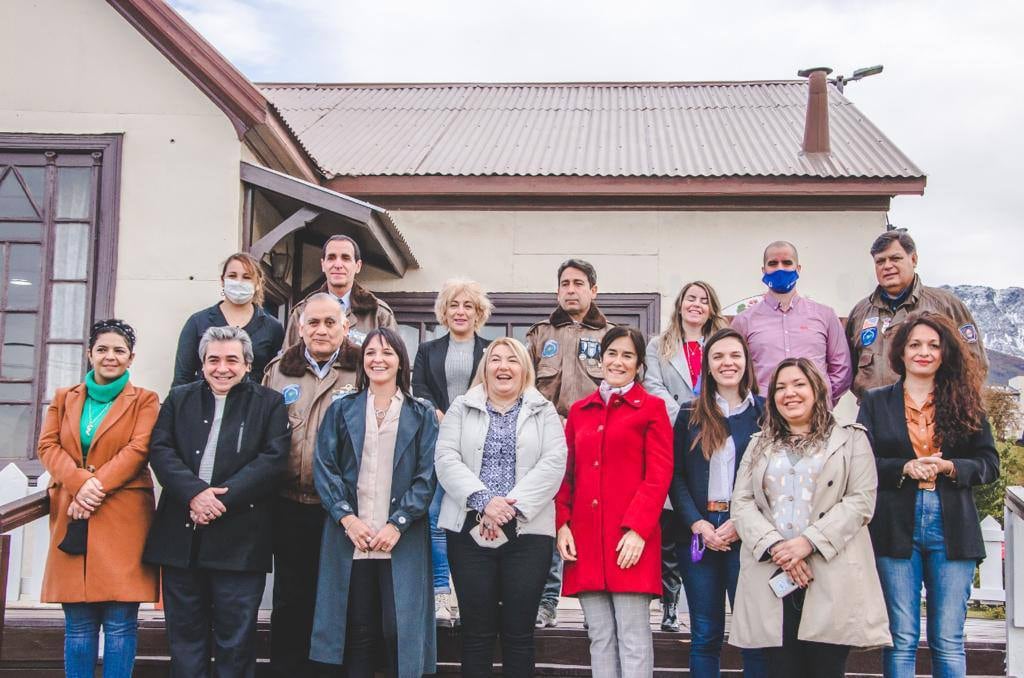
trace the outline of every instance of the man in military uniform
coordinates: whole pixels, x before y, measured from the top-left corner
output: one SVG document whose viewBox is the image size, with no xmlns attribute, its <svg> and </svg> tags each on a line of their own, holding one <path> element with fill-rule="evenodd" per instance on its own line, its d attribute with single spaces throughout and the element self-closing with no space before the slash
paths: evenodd
<svg viewBox="0 0 1024 678">
<path fill-rule="evenodd" d="M 314 486 L 313 465 L 317 433 L 322 419 L 335 399 L 354 391 L 361 350 L 347 339 L 348 321 L 337 298 L 328 293 L 315 293 L 307 299 L 299 319 L 301 341 L 288 348 L 268 365 L 262 384 L 283 394 L 291 426 L 291 439 L 288 472 L 274 508 L 274 580 L 271 645 L 271 663 L 274 676 L 314 676 L 319 668 L 308 660 L 316 594 L 321 535 L 326 514 Z"/>
<path fill-rule="evenodd" d="M 600 353 L 600 341 L 611 326 L 594 302 L 597 295 L 596 271 L 590 263 L 579 259 L 569 259 L 561 264 L 558 270 L 558 306 L 547 319 L 533 325 L 527 333 L 527 346 L 537 374 L 537 388 L 556 408 L 560 416 L 565 418 L 571 405 L 598 389 L 602 376 Z M 538 613 L 537 628 L 557 625 L 557 606 L 561 588 L 562 570 L 561 559 L 556 549 Z"/>
<path fill-rule="evenodd" d="M 974 352 L 985 370 L 988 365 L 980 331 L 967 307 L 953 294 L 941 289 L 923 286 L 915 270 L 918 260 L 915 242 L 904 229 L 886 231 L 875 240 L 870 249 L 874 262 L 878 286 L 872 294 L 857 303 L 850 313 L 846 325 L 846 336 L 851 348 L 854 377 L 852 389 L 859 400 L 868 389 L 895 383 L 899 378 L 889 364 L 889 340 L 893 335 L 893 329 L 901 323 L 914 311 L 924 310 L 944 314 L 953 320 L 964 340 Z"/>
<path fill-rule="evenodd" d="M 327 240 L 322 248 L 321 268 L 325 276 L 325 284 L 312 294 L 328 293 L 337 298 L 341 304 L 348 321 L 348 340 L 360 347 L 364 338 L 370 331 L 379 327 L 387 327 L 397 331 L 397 324 L 391 308 L 382 300 L 356 282 L 356 275 L 361 271 L 362 263 L 359 245 L 350 237 L 343 235 L 334 235 Z M 284 344 L 286 349 L 300 341 L 300 317 L 310 296 L 293 307 L 290 314 Z"/>
</svg>

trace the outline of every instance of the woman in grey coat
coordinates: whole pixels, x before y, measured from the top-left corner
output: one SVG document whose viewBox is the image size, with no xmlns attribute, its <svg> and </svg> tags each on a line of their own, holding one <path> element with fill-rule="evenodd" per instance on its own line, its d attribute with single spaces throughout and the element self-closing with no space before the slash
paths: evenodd
<svg viewBox="0 0 1024 678">
<path fill-rule="evenodd" d="M 375 647 L 384 642 L 387 675 L 410 678 L 436 672 L 436 646 L 429 532 L 426 516 L 436 484 L 433 459 L 438 427 L 434 409 L 409 395 L 410 369 L 407 352 L 398 334 L 381 327 L 369 333 L 362 346 L 362 367 L 357 377 L 358 392 L 338 399 L 325 414 L 318 436 L 314 470 L 316 488 L 331 519 L 324 523 L 318 589 L 310 656 L 314 661 L 344 665 L 348 678 L 372 677 L 377 669 Z"/>
</svg>

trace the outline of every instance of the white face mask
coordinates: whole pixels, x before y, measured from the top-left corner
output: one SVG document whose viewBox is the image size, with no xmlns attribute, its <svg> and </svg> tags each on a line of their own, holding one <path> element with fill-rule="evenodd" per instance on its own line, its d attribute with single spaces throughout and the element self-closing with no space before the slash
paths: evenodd
<svg viewBox="0 0 1024 678">
<path fill-rule="evenodd" d="M 255 292 L 255 285 L 251 282 L 229 279 L 223 280 L 223 289 L 225 297 L 232 303 L 240 305 L 248 303 L 253 299 Z"/>
</svg>

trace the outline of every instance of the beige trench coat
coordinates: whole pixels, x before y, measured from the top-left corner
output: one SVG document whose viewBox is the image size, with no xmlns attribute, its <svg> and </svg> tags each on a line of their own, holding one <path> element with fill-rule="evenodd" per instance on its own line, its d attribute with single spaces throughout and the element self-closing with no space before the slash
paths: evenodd
<svg viewBox="0 0 1024 678">
<path fill-rule="evenodd" d="M 859 425 L 835 426 L 827 444 L 826 459 L 817 480 L 812 501 L 812 523 L 803 533 L 818 550 L 807 559 L 814 580 L 807 589 L 798 635 L 800 640 L 845 645 L 864 648 L 891 645 L 887 614 L 867 525 L 874 511 L 877 483 L 875 462 L 865 430 Z M 783 538 L 771 522 L 768 501 L 763 488 L 770 450 L 755 453 L 761 434 L 754 434 L 737 473 L 730 513 L 742 542 L 741 565 L 729 643 L 744 648 L 777 647 L 782 645 L 783 614 L 782 601 L 774 595 L 767 582 L 778 567 L 769 560 L 760 560 L 770 546 Z"/>
</svg>

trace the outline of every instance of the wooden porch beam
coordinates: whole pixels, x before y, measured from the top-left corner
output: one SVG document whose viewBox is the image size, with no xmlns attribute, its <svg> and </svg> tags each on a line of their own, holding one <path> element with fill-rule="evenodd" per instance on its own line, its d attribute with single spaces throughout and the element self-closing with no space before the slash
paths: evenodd
<svg viewBox="0 0 1024 678">
<path fill-rule="evenodd" d="M 252 256 L 259 260 L 285 237 L 293 232 L 305 227 L 323 213 L 304 205 L 268 233 L 252 244 L 249 251 Z"/>
</svg>

